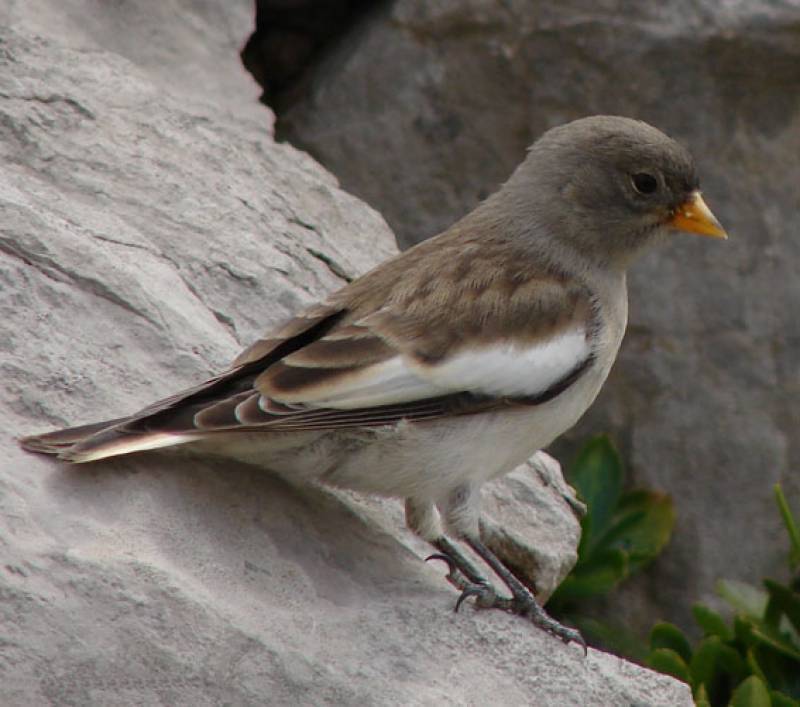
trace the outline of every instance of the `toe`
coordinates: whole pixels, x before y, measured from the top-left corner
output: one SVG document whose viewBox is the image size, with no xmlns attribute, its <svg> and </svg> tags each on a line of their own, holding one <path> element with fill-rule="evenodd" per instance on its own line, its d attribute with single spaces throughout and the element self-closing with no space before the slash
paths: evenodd
<svg viewBox="0 0 800 707">
<path fill-rule="evenodd" d="M 470 597 L 475 597 L 477 605 L 481 607 L 492 607 L 495 605 L 497 596 L 493 586 L 487 582 L 481 582 L 468 585 L 462 591 L 453 610 L 457 612 L 464 601 Z"/>
</svg>

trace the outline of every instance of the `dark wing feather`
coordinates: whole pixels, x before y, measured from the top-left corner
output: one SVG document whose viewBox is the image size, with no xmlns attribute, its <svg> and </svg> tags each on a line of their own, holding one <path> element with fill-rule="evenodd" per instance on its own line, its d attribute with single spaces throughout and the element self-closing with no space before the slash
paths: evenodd
<svg viewBox="0 0 800 707">
<path fill-rule="evenodd" d="M 228 429 L 238 423 L 226 413 L 235 411 L 235 404 L 253 394 L 253 383 L 260 372 L 285 356 L 322 336 L 344 316 L 344 312 L 338 307 L 318 305 L 290 320 L 267 338 L 257 341 L 237 358 L 230 369 L 198 385 L 157 401 L 132 416 L 21 438 L 19 443 L 28 451 L 58 455 L 64 458 L 80 461 L 111 456 L 117 452 L 103 454 L 101 450 L 119 447 L 120 440 L 128 438 L 143 439 L 153 434 L 190 434 L 202 429 Z M 201 426 L 195 425 L 195 417 L 200 413 L 205 413 L 205 423 Z"/>
<path fill-rule="evenodd" d="M 524 256 L 509 266 L 507 254 L 490 249 L 485 242 L 466 243 L 454 237 L 438 242 L 437 248 L 453 250 L 445 266 L 433 271 L 426 251 L 435 246 L 431 241 L 405 253 L 333 295 L 328 303 L 312 307 L 245 350 L 229 370 L 198 386 L 156 402 L 131 417 L 85 428 L 87 437 L 57 443 L 52 436 L 28 437 L 25 446 L 81 461 L 133 451 L 165 445 L 149 444 L 160 436 L 168 444 L 234 430 L 251 431 L 320 430 L 393 424 L 402 420 L 419 421 L 512 405 L 538 404 L 554 397 L 580 376 L 592 361 L 590 354 L 546 388 L 526 397 L 492 397 L 475 390 L 454 390 L 430 384 L 417 399 L 391 399 L 369 405 L 326 407 L 305 394 L 310 391 L 324 401 L 326 391 L 346 391 L 352 380 L 386 363 L 402 360 L 432 368 L 475 341 L 486 346 L 509 341 L 511 335 L 533 345 L 576 327 L 588 335 L 597 327 L 592 295 L 558 272 L 535 270 Z M 467 246 L 475 254 L 464 258 Z"/>
</svg>

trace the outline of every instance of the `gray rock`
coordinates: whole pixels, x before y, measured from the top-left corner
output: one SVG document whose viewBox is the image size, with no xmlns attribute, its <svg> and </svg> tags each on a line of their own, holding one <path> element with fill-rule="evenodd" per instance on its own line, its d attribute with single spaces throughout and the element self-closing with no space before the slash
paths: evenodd
<svg viewBox="0 0 800 707">
<path fill-rule="evenodd" d="M 3 0 L 0 4 L 0 25 L 38 35 L 68 38 L 70 46 L 96 51 L 102 49 L 127 59 L 146 72 L 148 79 L 171 92 L 205 102 L 214 101 L 219 112 L 236 112 L 271 127 L 274 115 L 257 105 L 260 88 L 247 73 L 242 72 L 238 52 L 253 24 L 253 0 L 227 0 L 223 3 L 184 1 L 143 6 L 131 1 L 104 3 L 101 8 L 90 0 Z"/>
<path fill-rule="evenodd" d="M 493 484 L 483 500 L 484 517 L 480 530 L 487 544 L 518 573 L 531 579 L 535 585 L 537 598 L 545 602 L 577 562 L 577 547 L 580 540 L 580 526 L 574 522 L 586 509 L 575 496 L 574 490 L 565 483 L 558 462 L 543 452 L 539 452 L 526 464 L 507 475 L 501 484 Z M 555 528 L 563 528 L 567 532 L 558 535 L 553 532 Z M 554 498 L 561 499 L 562 503 L 554 503 Z"/>
<path fill-rule="evenodd" d="M 671 246 L 649 255 L 632 273 L 630 327 L 620 358 L 596 406 L 554 453 L 564 459 L 593 432 L 611 432 L 619 444 L 637 485 L 665 490 L 675 498 L 679 521 L 671 547 L 632 594 L 622 596 L 612 611 L 645 629 L 658 617 L 690 625 L 689 606 L 710 597 L 717 577 L 754 580 L 783 569 L 786 542 L 772 498 L 772 484 L 781 480 L 790 497 L 799 497 L 800 439 L 800 320 L 795 313 L 800 299 L 800 212 L 797 195 L 800 172 L 800 10 L 798 2 L 775 2 L 571 3 L 399 0 L 361 25 L 319 69 L 303 97 L 278 119 L 279 132 L 310 152 L 341 178 L 343 186 L 380 209 L 405 245 L 436 233 L 494 189 L 523 157 L 526 145 L 547 128 L 585 114 L 614 113 L 643 118 L 688 144 L 697 157 L 707 200 L 732 235 L 726 244 L 679 236 Z"/>
<path fill-rule="evenodd" d="M 593 650 L 588 656 L 500 612 L 451 611 L 455 596 L 438 569 L 422 562 L 425 550 L 401 525 L 398 505 L 312 488 L 299 488 L 243 465 L 155 453 L 74 468 L 20 451 L 14 438 L 23 433 L 120 414 L 203 378 L 223 366 L 264 328 L 395 252 L 391 234 L 380 216 L 339 189 L 335 180 L 304 154 L 269 140 L 265 119 L 248 110 L 228 110 L 218 94 L 176 89 L 147 63 L 100 48 L 62 16 L 60 2 L 36 26 L 19 3 L 13 31 L 0 22 L 0 373 L 0 704 L 16 705 L 496 704 L 691 705 L 687 686 Z M 536 460 L 537 474 L 521 470 L 494 495 L 492 526 L 505 526 L 507 512 L 518 514 L 532 488 L 538 505 L 550 490 L 551 503 L 509 527 L 517 548 L 539 541 L 532 530 L 551 531 L 557 542 L 543 556 L 561 574 L 574 556 L 577 525 L 558 475 L 547 460 Z M 139 32 L 132 3 L 114 3 L 111 14 L 125 5 L 130 22 L 115 31 Z"/>
</svg>

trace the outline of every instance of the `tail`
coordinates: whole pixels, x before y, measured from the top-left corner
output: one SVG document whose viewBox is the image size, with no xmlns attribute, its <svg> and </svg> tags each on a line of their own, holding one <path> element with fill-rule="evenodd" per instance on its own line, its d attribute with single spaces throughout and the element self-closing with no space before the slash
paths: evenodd
<svg viewBox="0 0 800 707">
<path fill-rule="evenodd" d="M 167 432 L 133 432 L 125 430 L 125 424 L 132 418 L 117 418 L 119 419 L 64 429 L 48 433 L 23 437 L 19 439 L 19 443 L 26 451 L 57 456 L 60 459 L 76 463 L 88 462 L 136 452 L 183 444 L 196 439 L 196 435 Z"/>
</svg>

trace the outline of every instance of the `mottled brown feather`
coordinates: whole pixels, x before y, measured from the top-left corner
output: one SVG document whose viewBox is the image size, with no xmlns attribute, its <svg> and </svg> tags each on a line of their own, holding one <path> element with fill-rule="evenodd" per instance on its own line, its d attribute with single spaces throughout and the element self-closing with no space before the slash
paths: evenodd
<svg viewBox="0 0 800 707">
<path fill-rule="evenodd" d="M 259 404 L 263 397 L 258 393 L 253 393 L 244 401 L 239 404 L 236 409 L 236 416 L 242 426 L 248 426 L 261 425 L 276 420 L 276 416 L 262 409 Z M 281 419 L 284 416 L 279 416 L 277 419 Z"/>
<path fill-rule="evenodd" d="M 274 364 L 256 378 L 254 385 L 257 390 L 267 397 L 274 397 L 281 401 L 295 401 L 302 400 L 303 394 L 308 395 L 310 391 L 326 388 L 334 381 L 340 380 L 363 369 L 359 367 L 339 368 L 302 367 L 285 365 L 282 361 Z"/>
<path fill-rule="evenodd" d="M 235 427 L 241 424 L 237 416 L 237 406 L 253 395 L 253 391 L 249 389 L 242 392 L 223 399 L 218 402 L 209 404 L 194 414 L 193 421 L 193 427 L 200 430 L 209 430 Z"/>
<path fill-rule="evenodd" d="M 396 350 L 389 346 L 385 341 L 363 328 L 364 333 L 351 338 L 326 336 L 284 358 L 283 362 L 290 366 L 300 367 L 347 368 L 368 366 L 391 358 L 396 354 Z"/>
<path fill-rule="evenodd" d="M 292 339 L 299 337 L 315 327 L 322 324 L 339 313 L 340 309 L 324 304 L 317 304 L 300 313 L 267 333 L 266 337 L 256 341 L 243 351 L 233 362 L 232 368 L 250 364 L 265 359 L 274 353 L 276 349 Z"/>
<path fill-rule="evenodd" d="M 539 273 L 517 268 L 502 267 L 499 256 L 493 259 L 484 253 L 477 273 L 471 276 L 462 261 L 451 273 L 462 277 L 459 282 L 447 282 L 447 287 L 429 288 L 422 283 L 415 289 L 413 299 L 403 283 L 396 282 L 388 296 L 374 302 L 384 304 L 378 310 L 368 311 L 373 304 L 369 288 L 361 293 L 359 280 L 334 297 L 344 316 L 323 337 L 296 351 L 258 376 L 254 385 L 264 396 L 296 401 L 325 389 L 334 390 L 368 367 L 402 354 L 430 366 L 468 347 L 513 342 L 532 345 L 555 337 L 561 331 L 582 327 L 588 333 L 593 330 L 594 308 L 590 293 L 579 285 L 571 284 L 559 273 Z M 412 269 L 411 276 L 416 279 L 420 275 Z"/>
</svg>

